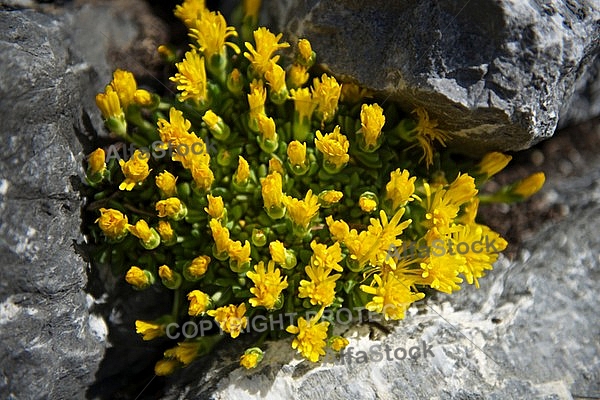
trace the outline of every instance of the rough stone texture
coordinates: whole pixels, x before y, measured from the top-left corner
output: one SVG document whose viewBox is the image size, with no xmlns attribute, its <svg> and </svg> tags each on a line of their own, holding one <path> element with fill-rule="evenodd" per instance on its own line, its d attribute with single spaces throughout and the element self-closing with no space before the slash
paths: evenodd
<svg viewBox="0 0 600 400">
<path fill-rule="evenodd" d="M 109 81 L 113 66 L 108 63 L 110 52 L 133 45 L 139 31 L 134 7 L 121 2 L 113 8 L 107 3 L 65 8 L 48 8 L 53 14 L 0 6 L 0 128 L 2 153 L 0 157 L 0 257 L 3 262 L 0 268 L 0 399 L 68 399 L 83 398 L 88 386 L 93 382 L 107 345 L 107 328 L 105 320 L 89 311 L 96 300 L 86 293 L 87 265 L 76 249 L 83 243 L 81 213 L 82 201 L 79 191 L 84 147 L 89 152 L 88 141 L 94 130 L 101 130 L 102 124 L 93 96 Z"/>
<path fill-rule="evenodd" d="M 416 106 L 424 106 L 443 128 L 455 136 L 454 144 L 460 149 L 480 152 L 486 149 L 520 150 L 553 135 L 562 109 L 567 120 L 576 121 L 598 115 L 600 105 L 596 89 L 590 81 L 598 72 L 586 72 L 600 51 L 600 3 L 592 0 L 547 1 L 527 0 L 476 1 L 456 0 L 441 2 L 430 0 L 390 1 L 322 0 L 300 1 L 265 0 L 263 22 L 276 29 L 286 32 L 292 41 L 299 36 L 308 38 L 322 63 L 339 77 L 355 80 L 377 91 L 383 91 L 410 111 Z M 578 93 L 572 111 L 568 111 L 572 94 L 577 87 Z M 591 94 L 582 100 L 580 94 Z"/>
<path fill-rule="evenodd" d="M 355 353 L 376 344 L 407 348 L 424 341 L 431 346 L 434 357 L 400 361 L 381 361 L 343 366 L 330 357 L 320 367 L 298 359 L 289 362 L 294 353 L 290 346 L 290 340 L 268 343 L 264 360 L 256 370 L 247 373 L 230 354 L 239 352 L 245 347 L 234 342 L 234 347 L 224 345 L 215 359 L 199 361 L 172 379 L 165 399 L 322 399 L 499 399 L 587 399 L 600 397 L 600 321 L 597 316 L 600 286 L 600 238 L 597 233 L 600 216 L 600 158 L 596 156 L 579 175 L 549 180 L 537 201 L 561 204 L 569 210 L 568 217 L 556 224 L 548 224 L 526 242 L 516 260 L 501 259 L 485 279 L 481 279 L 481 288 L 467 287 L 451 296 L 441 295 L 411 309 L 411 315 L 393 327 L 390 335 L 382 335 L 376 326 L 362 325 L 346 332 Z M 595 135 L 600 138 L 600 126 Z"/>
</svg>

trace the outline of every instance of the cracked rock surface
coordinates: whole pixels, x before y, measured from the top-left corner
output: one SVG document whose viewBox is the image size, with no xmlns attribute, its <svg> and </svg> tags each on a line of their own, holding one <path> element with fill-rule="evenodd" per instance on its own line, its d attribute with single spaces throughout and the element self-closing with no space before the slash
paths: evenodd
<svg viewBox="0 0 600 400">
<path fill-rule="evenodd" d="M 264 0 L 263 20 L 277 31 L 282 30 L 294 44 L 296 38 L 304 37 L 310 40 L 320 62 L 338 77 L 358 82 L 399 102 L 408 112 L 417 106 L 424 106 L 442 128 L 453 134 L 455 146 L 465 151 L 506 150 L 521 150 L 553 135 L 560 117 L 566 122 L 581 122 L 600 114 L 600 94 L 597 81 L 600 58 L 600 3 L 592 0 L 544 1 L 528 0 L 436 1 L 430 0 L 390 1 L 324 0 L 299 1 Z"/>
<path fill-rule="evenodd" d="M 123 4 L 112 6 L 108 2 L 69 8 L 48 8 L 46 12 L 13 8 L 18 5 L 0 7 L 0 149 L 0 345 L 0 399 L 83 399 L 88 387 L 93 381 L 107 346 L 107 327 L 104 319 L 89 311 L 96 300 L 86 292 L 87 264 L 77 249 L 83 243 L 80 188 L 83 152 L 94 130 L 102 130 L 102 122 L 94 103 L 94 96 L 109 81 L 114 66 L 109 63 L 110 53 L 131 45 L 138 34 L 139 28 L 133 14 L 123 13 Z"/>
</svg>

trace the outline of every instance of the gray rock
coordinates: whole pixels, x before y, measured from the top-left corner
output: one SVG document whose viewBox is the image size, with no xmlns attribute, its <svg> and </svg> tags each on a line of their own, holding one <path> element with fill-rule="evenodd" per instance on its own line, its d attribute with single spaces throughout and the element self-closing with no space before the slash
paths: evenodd
<svg viewBox="0 0 600 400">
<path fill-rule="evenodd" d="M 322 62 L 338 77 L 356 81 L 397 101 L 409 112 L 416 106 L 424 106 L 443 129 L 454 134 L 453 144 L 464 151 L 503 150 L 522 150 L 552 135 L 561 116 L 571 121 L 588 119 L 598 114 L 599 103 L 593 70 L 588 71 L 600 51 L 600 3 L 592 0 L 547 1 L 541 2 L 532 0 L 516 1 L 405 1 L 401 2 L 341 0 L 284 1 L 265 0 L 263 21 L 275 29 L 284 31 L 293 42 L 296 37 L 308 37 Z M 569 103 L 575 89 L 577 102 Z"/>
<path fill-rule="evenodd" d="M 62 9 L 53 8 L 53 15 L 27 10 L 0 10 L 0 132 L 2 153 L 0 159 L 0 258 L 4 261 L 0 270 L 0 399 L 69 399 L 82 398 L 93 381 L 108 345 L 106 321 L 89 310 L 96 300 L 86 292 L 88 266 L 78 250 L 83 243 L 81 210 L 84 203 L 79 192 L 83 161 L 83 150 L 90 151 L 88 139 L 103 128 L 93 97 L 109 82 L 113 66 L 108 63 L 112 52 L 134 45 L 139 31 L 136 14 L 123 12 L 123 3 L 113 9 L 106 3 Z"/>
<path fill-rule="evenodd" d="M 393 351 L 400 348 L 431 346 L 432 356 L 390 361 L 373 358 L 367 363 L 343 363 L 329 355 L 320 366 L 297 359 L 290 361 L 294 354 L 289 340 L 267 343 L 265 357 L 257 370 L 249 372 L 238 366 L 238 360 L 231 357 L 232 348 L 220 351 L 215 360 L 195 363 L 173 380 L 165 399 L 308 399 L 426 399 L 559 399 L 598 398 L 600 394 L 600 321 L 597 317 L 598 293 L 600 289 L 600 238 L 596 233 L 600 217 L 600 159 L 588 166 L 586 176 L 547 182 L 542 201 L 563 201 L 571 210 L 568 219 L 555 226 L 547 226 L 526 243 L 519 259 L 510 261 L 503 257 L 481 282 L 481 288 L 467 287 L 451 296 L 441 295 L 413 308 L 411 314 L 395 325 L 389 335 L 381 335 L 377 326 L 360 325 L 345 332 L 355 355 L 360 350 L 368 352 L 372 345 L 388 346 Z M 239 344 L 233 351 L 245 348 Z"/>
</svg>

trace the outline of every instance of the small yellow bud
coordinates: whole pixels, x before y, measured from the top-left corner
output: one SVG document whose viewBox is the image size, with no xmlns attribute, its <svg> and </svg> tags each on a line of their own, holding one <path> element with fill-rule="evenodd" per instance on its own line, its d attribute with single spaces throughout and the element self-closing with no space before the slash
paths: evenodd
<svg viewBox="0 0 600 400">
<path fill-rule="evenodd" d="M 152 321 L 148 321 L 136 320 L 135 323 L 136 329 L 136 333 L 141 334 L 144 341 L 152 340 L 158 337 L 164 336 L 165 333 L 161 324 L 158 324 Z"/>
<path fill-rule="evenodd" d="M 257 347 L 252 347 L 254 348 L 247 349 L 241 357 L 240 360 L 240 365 L 247 369 L 251 369 L 254 368 L 262 361 L 264 354 L 261 349 Z"/>
<path fill-rule="evenodd" d="M 155 208 L 158 213 L 158 216 L 162 218 L 167 217 L 172 219 L 176 221 L 184 218 L 187 214 L 187 209 L 184 203 L 176 197 L 171 197 L 165 200 L 161 200 L 157 202 Z"/>
<path fill-rule="evenodd" d="M 209 194 L 207 195 L 208 201 L 208 207 L 205 207 L 204 209 L 210 217 L 220 220 L 225 216 L 225 210 L 223 201 L 221 196 L 214 197 Z"/>
<path fill-rule="evenodd" d="M 377 203 L 375 200 L 365 197 L 360 197 L 359 200 L 359 205 L 362 211 L 369 213 L 377 209 Z"/>
<path fill-rule="evenodd" d="M 258 114 L 258 122 L 259 132 L 263 140 L 276 141 L 277 139 L 276 127 L 273 118 L 268 117 L 263 114 Z"/>
<path fill-rule="evenodd" d="M 106 169 L 106 165 L 105 161 L 106 157 L 105 152 L 102 148 L 98 148 L 89 155 L 88 160 L 88 175 L 92 176 L 98 174 L 103 174 Z"/>
<path fill-rule="evenodd" d="M 211 258 L 205 255 L 202 255 L 197 257 L 185 268 L 184 273 L 185 278 L 190 281 L 195 281 L 202 277 L 206 272 L 208 268 Z"/>
<path fill-rule="evenodd" d="M 217 128 L 217 125 L 220 119 L 220 117 L 211 110 L 207 110 L 202 118 L 203 120 L 206 124 L 209 129 L 212 130 Z"/>
<path fill-rule="evenodd" d="M 136 290 L 141 290 L 145 289 L 150 286 L 154 283 L 154 278 L 150 272 L 143 270 L 136 266 L 132 266 L 128 271 L 125 278 L 126 282 L 133 286 Z"/>
<path fill-rule="evenodd" d="M 95 221 L 108 239 L 118 240 L 124 237 L 128 232 L 128 220 L 126 215 L 115 209 L 110 209 L 100 208 L 101 216 Z"/>
<path fill-rule="evenodd" d="M 168 171 L 164 171 L 157 175 L 156 174 L 155 182 L 156 180 L 156 185 L 162 192 L 166 197 L 170 197 L 177 196 L 177 177 Z"/>
<path fill-rule="evenodd" d="M 175 238 L 175 233 L 171 226 L 169 222 L 164 220 L 160 220 L 158 224 L 157 230 L 163 242 L 170 244 L 176 237 Z"/>
<path fill-rule="evenodd" d="M 338 352 L 348 346 L 349 342 L 347 339 L 340 336 L 335 336 L 330 339 L 330 346 L 334 351 Z"/>
<path fill-rule="evenodd" d="M 526 199 L 530 197 L 539 191 L 543 186 L 545 182 L 545 176 L 543 172 L 538 172 L 540 173 L 535 173 L 517 183 L 512 192 L 515 194 L 519 195 Z"/>
<path fill-rule="evenodd" d="M 287 152 L 288 157 L 291 165 L 295 167 L 300 166 L 304 166 L 306 162 L 306 143 L 301 143 L 295 140 L 288 145 Z"/>
<path fill-rule="evenodd" d="M 283 176 L 285 172 L 284 169 L 283 165 L 279 159 L 274 157 L 272 157 L 269 161 L 269 165 L 268 172 L 271 173 L 276 172 L 282 175 Z"/>
<path fill-rule="evenodd" d="M 205 293 L 198 290 L 193 290 L 192 292 L 188 293 L 187 298 L 190 303 L 188 313 L 191 316 L 196 316 L 200 315 L 204 313 L 209 309 L 211 301 L 210 297 Z"/>
<path fill-rule="evenodd" d="M 147 107 L 153 104 L 153 99 L 151 93 L 146 90 L 142 89 L 139 89 L 135 91 L 134 95 L 134 99 L 135 103 L 141 106 Z"/>
<path fill-rule="evenodd" d="M 159 266 L 158 272 L 163 284 L 168 288 L 173 290 L 179 288 L 182 282 L 181 275 L 175 271 L 174 271 L 166 265 Z"/>
<path fill-rule="evenodd" d="M 310 60 L 313 55 L 313 51 L 310 42 L 306 39 L 300 39 L 298 43 L 298 47 L 299 53 L 301 60 L 304 64 L 308 64 Z"/>
<path fill-rule="evenodd" d="M 172 374 L 177 368 L 181 365 L 179 361 L 171 359 L 165 359 L 157 362 L 155 365 L 154 371 L 157 376 L 164 376 Z"/>
<path fill-rule="evenodd" d="M 100 110 L 104 119 L 115 118 L 124 118 L 124 114 L 117 94 L 111 86 L 107 86 L 104 93 L 100 93 L 96 95 L 96 105 Z"/>
<path fill-rule="evenodd" d="M 385 123 L 385 117 L 383 114 L 383 109 L 376 103 L 371 105 L 363 104 L 361 108 L 360 119 L 361 119 L 360 139 L 361 139 L 359 143 L 363 151 L 372 152 L 376 150 L 380 145 L 380 140 L 381 131 Z"/>
<path fill-rule="evenodd" d="M 502 153 L 498 152 L 491 152 L 486 154 L 478 165 L 480 174 L 486 174 L 488 178 L 496 174 L 505 168 L 511 160 L 513 156 L 506 155 Z"/>
<path fill-rule="evenodd" d="M 325 206 L 330 206 L 339 202 L 343 197 L 343 193 L 339 191 L 333 190 L 325 190 L 319 194 L 319 199 L 321 204 Z"/>
<path fill-rule="evenodd" d="M 241 156 L 239 156 L 238 166 L 236 171 L 234 175 L 234 182 L 239 185 L 242 185 L 246 184 L 250 176 L 250 170 L 248 162 Z"/>
</svg>

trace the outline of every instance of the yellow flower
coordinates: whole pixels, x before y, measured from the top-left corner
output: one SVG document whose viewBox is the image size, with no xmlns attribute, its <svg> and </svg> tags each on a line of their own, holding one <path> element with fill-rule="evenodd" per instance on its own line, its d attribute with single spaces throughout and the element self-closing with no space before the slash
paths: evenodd
<svg viewBox="0 0 600 400">
<path fill-rule="evenodd" d="M 333 190 L 325 190 L 320 193 L 318 197 L 319 197 L 320 205 L 323 207 L 330 207 L 333 205 L 338 203 L 343 197 L 343 193 L 339 191 Z"/>
<path fill-rule="evenodd" d="M 307 321 L 302 317 L 299 318 L 297 322 L 297 326 L 287 326 L 286 331 L 296 335 L 292 343 L 292 348 L 296 349 L 305 358 L 313 362 L 318 362 L 321 355 L 325 355 L 325 350 L 327 335 L 327 331 L 329 326 L 329 322 L 325 321 L 318 323 L 316 322 L 321 318 L 322 311 L 314 317 Z"/>
<path fill-rule="evenodd" d="M 113 209 L 100 208 L 101 216 L 96 221 L 106 237 L 113 240 L 118 240 L 128 234 L 128 219 L 126 215 L 117 210 Z"/>
<path fill-rule="evenodd" d="M 543 172 L 538 172 L 540 173 L 535 173 L 517 183 L 512 192 L 524 198 L 530 197 L 539 191 L 543 186 L 545 182 L 545 176 Z"/>
<path fill-rule="evenodd" d="M 311 189 L 309 189 L 304 199 L 305 200 L 299 200 L 289 196 L 283 197 L 283 202 L 287 209 L 288 215 L 292 222 L 302 228 L 307 229 L 309 226 L 311 221 L 318 213 L 319 208 L 318 197 L 313 194 Z"/>
<path fill-rule="evenodd" d="M 272 156 L 270 160 L 269 159 L 268 174 L 276 172 L 283 176 L 285 174 L 285 170 L 281 161 L 276 156 Z"/>
<path fill-rule="evenodd" d="M 206 312 L 210 306 L 211 300 L 209 295 L 199 290 L 194 290 L 188 293 L 187 298 L 190 303 L 188 313 L 191 316 L 198 316 Z"/>
<path fill-rule="evenodd" d="M 311 304 L 326 307 L 332 304 L 335 299 L 335 290 L 336 282 L 341 276 L 341 274 L 337 274 L 329 275 L 332 269 L 324 266 L 316 266 L 311 264 L 305 267 L 305 271 L 310 280 L 301 280 L 298 290 L 298 298 L 308 298 Z"/>
<path fill-rule="evenodd" d="M 359 207 L 360 207 L 362 211 L 369 213 L 377 209 L 377 202 L 374 200 L 367 197 L 362 197 L 362 195 L 359 199 Z"/>
<path fill-rule="evenodd" d="M 478 279 L 484 276 L 486 270 L 492 270 L 494 262 L 497 260 L 499 253 L 507 247 L 508 243 L 497 233 L 493 231 L 486 226 L 472 223 L 468 225 L 456 225 L 452 227 L 450 240 L 459 246 L 452 250 L 459 253 L 464 259 L 464 264 L 461 271 L 469 284 L 474 284 L 479 289 L 479 284 Z M 465 251 L 465 246 L 461 246 L 460 243 L 467 243 Z M 490 250 L 486 243 L 491 243 Z"/>
<path fill-rule="evenodd" d="M 191 122 L 184 118 L 183 112 L 171 106 L 169 113 L 169 121 L 162 118 L 159 119 L 157 123 L 159 134 L 161 139 L 164 144 L 172 144 L 174 147 L 178 145 L 182 142 L 182 138 L 186 138 L 190 135 L 189 130 L 191 127 Z"/>
<path fill-rule="evenodd" d="M 169 349 L 164 352 L 164 357 L 172 358 L 177 360 L 183 364 L 186 365 L 190 364 L 197 356 L 202 343 L 198 341 L 190 341 L 188 342 L 181 342 L 177 344 L 177 347 Z"/>
<path fill-rule="evenodd" d="M 161 238 L 164 242 L 171 242 L 174 238 L 175 237 L 175 233 L 172 228 L 169 222 L 164 220 L 162 220 L 158 222 L 157 230 Z"/>
<path fill-rule="evenodd" d="M 161 200 L 156 203 L 155 208 L 158 213 L 158 216 L 162 218 L 167 217 L 175 220 L 179 220 L 183 218 L 187 215 L 187 209 L 184 203 L 181 202 L 181 200 L 175 197 L 171 197 L 164 200 Z"/>
<path fill-rule="evenodd" d="M 169 79 L 177 84 L 177 90 L 181 91 L 180 98 L 181 102 L 190 99 L 203 104 L 207 99 L 207 82 L 205 64 L 204 58 L 199 55 L 195 50 L 186 52 L 184 60 L 176 64 L 178 72 Z"/>
<path fill-rule="evenodd" d="M 331 338 L 330 342 L 330 346 L 334 351 L 338 352 L 348 346 L 349 342 L 347 339 L 340 336 L 335 336 Z"/>
<path fill-rule="evenodd" d="M 506 155 L 502 153 L 498 152 L 491 152 L 486 154 L 478 165 L 479 173 L 486 174 L 488 178 L 496 174 L 505 168 L 511 160 L 513 156 Z"/>
<path fill-rule="evenodd" d="M 342 268 L 339 264 L 343 259 L 342 251 L 339 243 L 337 242 L 330 246 L 329 247 L 321 243 L 317 243 L 314 239 L 311 243 L 311 249 L 314 251 L 310 261 L 313 266 L 318 267 L 322 267 L 326 269 L 342 272 Z"/>
<path fill-rule="evenodd" d="M 300 62 L 305 65 L 310 63 L 311 59 L 313 56 L 313 51 L 310 42 L 306 39 L 300 39 L 298 42 L 298 46 Z"/>
<path fill-rule="evenodd" d="M 412 112 L 417 114 L 418 118 L 417 126 L 415 128 L 417 140 L 423 149 L 423 155 L 421 160 L 425 159 L 427 167 L 433 163 L 433 150 L 432 143 L 435 141 L 439 142 L 443 147 L 447 144 L 445 142 L 448 138 L 448 134 L 437 128 L 438 124 L 437 121 L 431 121 L 426 110 L 420 107 L 418 107 Z"/>
<path fill-rule="evenodd" d="M 263 260 L 254 266 L 254 272 L 250 271 L 246 273 L 247 277 L 251 279 L 255 286 L 249 290 L 255 297 L 249 299 L 250 304 L 254 307 L 264 306 L 268 311 L 274 309 L 282 291 L 288 287 L 287 276 L 282 279 L 280 270 L 275 268 L 275 261 L 269 261 L 266 270 Z"/>
<path fill-rule="evenodd" d="M 164 336 L 165 333 L 162 325 L 156 323 L 152 321 L 148 321 L 136 320 L 135 323 L 136 329 L 136 333 L 141 334 L 144 341 L 152 340 L 158 337 Z"/>
<path fill-rule="evenodd" d="M 249 92 L 247 96 L 249 107 L 249 116 L 252 130 L 258 131 L 258 119 L 259 115 L 264 115 L 264 106 L 266 99 L 267 93 L 265 88 L 264 88 L 262 80 L 253 80 L 250 84 Z"/>
<path fill-rule="evenodd" d="M 321 132 L 317 129 L 316 133 L 315 146 L 323 155 L 326 162 L 325 165 L 329 164 L 333 167 L 330 167 L 331 170 L 338 170 L 345 166 L 349 159 L 348 151 L 349 149 L 349 142 L 345 135 L 340 133 L 340 127 L 336 125 L 333 132 L 323 136 Z"/>
<path fill-rule="evenodd" d="M 135 150 L 135 151 L 131 158 L 126 162 L 123 160 L 119 160 L 122 172 L 126 179 L 119 185 L 119 189 L 130 191 L 137 185 L 142 183 L 150 173 L 150 170 L 148 165 L 149 153 L 143 153 L 139 150 Z"/>
<path fill-rule="evenodd" d="M 193 279 L 197 279 L 203 276 L 206 272 L 211 259 L 210 256 L 202 255 L 195 258 L 194 259 L 186 269 L 187 274 L 193 278 Z M 229 241 L 228 235 L 226 240 Z"/>
<path fill-rule="evenodd" d="M 161 190 L 164 195 L 168 197 L 172 197 L 177 195 L 177 190 L 176 185 L 177 179 L 174 175 L 167 171 L 163 171 L 155 177 L 156 186 Z"/>
<path fill-rule="evenodd" d="M 230 305 L 221 307 L 215 310 L 210 310 L 206 313 L 213 317 L 223 331 L 230 334 L 232 338 L 238 337 L 242 330 L 247 327 L 247 318 L 245 317 L 246 309 L 245 303 L 243 303 L 238 306 L 231 304 Z"/>
<path fill-rule="evenodd" d="M 145 243 L 149 243 L 153 241 L 159 242 L 158 234 L 153 229 L 149 227 L 146 221 L 140 218 L 135 225 L 129 225 L 128 230 L 135 236 Z"/>
<path fill-rule="evenodd" d="M 207 11 L 205 4 L 205 0 L 184 0 L 181 5 L 177 5 L 174 11 L 174 15 L 182 21 L 188 28 L 192 26 L 195 21 L 201 17 L 203 13 Z"/>
<path fill-rule="evenodd" d="M 269 84 L 273 92 L 278 93 L 287 93 L 286 80 L 286 76 L 285 72 L 281 66 L 272 61 L 270 69 L 265 72 L 265 78 Z"/>
<path fill-rule="evenodd" d="M 263 140 L 276 141 L 277 139 L 276 127 L 273 118 L 268 117 L 263 114 L 258 114 L 258 125 L 260 134 Z"/>
<path fill-rule="evenodd" d="M 223 227 L 219 221 L 215 219 L 211 219 L 209 224 L 215 244 L 216 248 L 216 253 L 221 254 L 228 251 L 230 241 L 229 236 L 229 230 L 225 227 Z"/>
<path fill-rule="evenodd" d="M 291 97 L 294 101 L 294 105 L 295 109 L 299 116 L 299 121 L 307 120 L 310 121 L 313 113 L 318 104 L 314 99 L 313 101 L 313 96 L 308 88 L 301 88 L 299 89 L 294 89 L 290 91 Z"/>
<path fill-rule="evenodd" d="M 287 82 L 290 88 L 298 88 L 305 84 L 309 80 L 308 67 L 298 64 L 293 64 L 289 69 L 287 76 Z M 309 90 L 308 88 L 305 89 Z"/>
<path fill-rule="evenodd" d="M 205 160 L 201 160 L 192 164 L 190 169 L 195 183 L 199 191 L 208 191 L 212 185 L 214 181 L 214 174 L 211 169 L 207 161 L 210 158 L 207 153 L 202 155 L 207 156 Z M 198 158 L 195 159 L 199 160 Z"/>
<path fill-rule="evenodd" d="M 414 184 L 416 177 L 410 177 L 409 171 L 405 170 L 400 171 L 399 168 L 390 173 L 390 180 L 386 185 L 386 198 L 392 201 L 392 209 L 395 210 L 399 207 L 403 206 L 408 202 L 414 200 L 414 194 L 415 188 Z"/>
<path fill-rule="evenodd" d="M 232 261 L 236 262 L 239 267 L 251 261 L 250 253 L 251 255 L 251 248 L 250 244 L 248 240 L 245 240 L 244 245 L 239 241 L 230 241 L 228 247 L 227 252 L 231 260 Z"/>
<path fill-rule="evenodd" d="M 279 59 L 279 55 L 272 57 L 274 52 L 280 49 L 289 47 L 289 43 L 285 42 L 279 43 L 279 41 L 284 34 L 280 33 L 276 36 L 263 26 L 253 32 L 254 39 L 256 46 L 256 50 L 251 43 L 246 42 L 245 45 L 249 52 L 245 52 L 244 55 L 251 63 L 254 70 L 261 78 L 269 69 L 272 61 L 276 63 Z"/>
<path fill-rule="evenodd" d="M 283 243 L 277 240 L 269 243 L 269 249 L 272 260 L 276 263 L 280 265 L 285 265 L 286 261 L 286 249 Z"/>
<path fill-rule="evenodd" d="M 215 129 L 219 121 L 220 117 L 211 110 L 207 110 L 203 117 L 202 118 L 203 120 L 209 128 L 210 130 Z"/>
<path fill-rule="evenodd" d="M 250 170 L 248 162 L 241 156 L 239 156 L 238 166 L 234 175 L 234 182 L 239 185 L 242 185 L 246 183 L 250 176 Z"/>
<path fill-rule="evenodd" d="M 135 80 L 134 76 L 131 72 L 119 69 L 116 69 L 113 74 L 113 79 L 111 85 L 117 94 L 119 98 L 120 103 L 123 108 L 127 108 L 130 104 L 134 103 L 134 96 L 137 89 L 137 84 Z"/>
<path fill-rule="evenodd" d="M 453 219 L 457 217 L 460 207 L 464 204 L 469 202 L 476 196 L 477 192 L 473 178 L 466 174 L 459 174 L 453 183 L 446 189 L 438 187 L 432 195 L 430 184 L 424 183 L 424 188 L 427 196 L 426 205 L 427 212 L 425 216 L 430 226 L 438 229 L 449 227 Z"/>
<path fill-rule="evenodd" d="M 152 94 L 146 90 L 142 89 L 137 89 L 134 94 L 134 102 L 139 105 L 145 107 L 149 106 L 153 104 L 153 101 Z"/>
<path fill-rule="evenodd" d="M 221 196 L 217 196 L 215 197 L 210 194 L 207 195 L 208 203 L 208 207 L 205 207 L 204 209 L 210 217 L 218 220 L 224 217 L 225 211 L 224 204 Z"/>
<path fill-rule="evenodd" d="M 164 281 L 172 282 L 176 280 L 176 272 L 174 271 L 166 265 L 161 265 L 158 269 L 158 276 Z"/>
<path fill-rule="evenodd" d="M 277 172 L 272 172 L 261 180 L 261 186 L 262 196 L 264 204 L 265 209 L 269 210 L 273 207 L 277 207 L 281 206 L 283 200 L 282 183 L 282 176 Z"/>
<path fill-rule="evenodd" d="M 106 157 L 105 152 L 102 148 L 98 148 L 89 155 L 88 160 L 88 175 L 103 174 L 106 169 L 106 162 L 105 164 Z"/>
<path fill-rule="evenodd" d="M 326 222 L 329 228 L 330 234 L 331 232 L 332 237 L 335 241 L 344 242 L 347 236 L 349 235 L 350 231 L 348 224 L 342 220 L 333 220 L 333 216 L 326 216 Z"/>
<path fill-rule="evenodd" d="M 158 361 L 155 365 L 154 371 L 157 376 L 164 376 L 172 374 L 181 364 L 176 360 L 170 359 L 164 359 Z"/>
<path fill-rule="evenodd" d="M 240 360 L 240 365 L 247 369 L 251 369 L 256 367 L 258 363 L 262 361 L 263 357 L 263 353 L 261 349 L 257 347 L 252 347 L 254 348 L 247 349 L 241 357 Z"/>
<path fill-rule="evenodd" d="M 153 284 L 153 278 L 151 274 L 147 271 L 143 270 L 136 266 L 132 266 L 126 274 L 125 278 L 126 282 L 133 286 L 136 289 L 141 290 L 146 288 Z"/>
<path fill-rule="evenodd" d="M 301 143 L 295 140 L 290 142 L 287 148 L 287 154 L 291 165 L 295 167 L 304 166 L 306 162 L 306 143 Z"/>
<path fill-rule="evenodd" d="M 383 109 L 376 103 L 372 105 L 363 104 L 361 108 L 360 118 L 361 120 L 361 128 L 360 132 L 365 142 L 365 150 L 375 150 L 378 146 L 378 141 L 381 134 L 381 131 L 385 123 L 385 117 L 383 114 Z"/>
<path fill-rule="evenodd" d="M 419 263 L 422 270 L 421 279 L 417 283 L 427 285 L 439 291 L 450 294 L 454 291 L 461 289 L 459 285 L 463 280 L 457 275 L 464 270 L 465 258 L 457 254 L 452 255 L 448 252 L 444 252 L 442 256 L 435 256 L 433 253 L 425 262 Z"/>
<path fill-rule="evenodd" d="M 115 118 L 124 120 L 124 115 L 118 95 L 111 86 L 107 86 L 104 93 L 98 93 L 95 98 L 97 107 L 99 108 L 104 119 Z"/>
<path fill-rule="evenodd" d="M 341 87 L 334 77 L 329 77 L 325 73 L 319 78 L 314 78 L 313 81 L 312 98 L 317 104 L 317 111 L 321 114 L 323 123 L 332 120 L 337 110 L 338 103 L 341 92 Z"/>
<path fill-rule="evenodd" d="M 217 55 L 226 56 L 226 46 L 232 48 L 236 54 L 240 54 L 240 49 L 235 43 L 225 41 L 229 37 L 237 37 L 238 35 L 234 27 L 227 27 L 227 23 L 224 17 L 218 12 L 203 12 L 201 17 L 193 22 L 189 35 L 191 38 L 195 39 L 198 45 L 198 50 L 202 51 L 206 59 L 210 60 L 213 55 Z"/>
<path fill-rule="evenodd" d="M 374 295 L 372 300 L 365 305 L 369 311 L 382 313 L 386 320 L 391 319 L 396 320 L 403 319 L 406 311 L 412 303 L 425 297 L 424 293 L 416 293 L 410 290 L 414 283 L 407 279 L 400 279 L 391 273 L 387 273 L 383 278 L 376 273 L 373 277 L 377 287 L 372 286 L 362 285 L 360 287 L 363 292 Z"/>
</svg>

